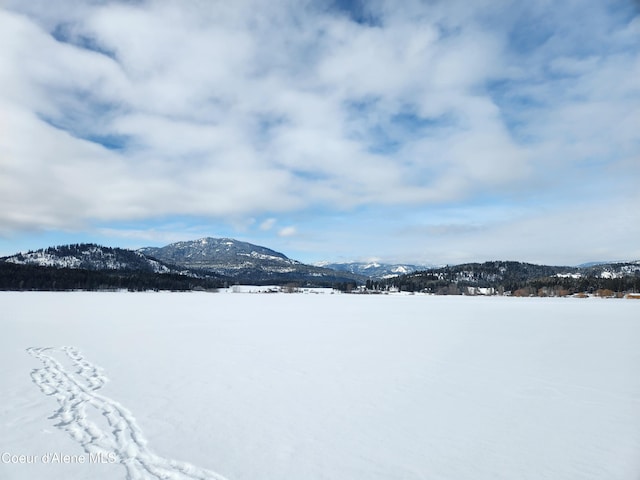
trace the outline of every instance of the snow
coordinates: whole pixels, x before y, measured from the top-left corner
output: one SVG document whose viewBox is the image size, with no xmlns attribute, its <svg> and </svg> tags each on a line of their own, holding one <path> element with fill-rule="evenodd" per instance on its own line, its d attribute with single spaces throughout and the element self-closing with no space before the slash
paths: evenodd
<svg viewBox="0 0 640 480">
<path fill-rule="evenodd" d="M 283 263 L 295 263 L 289 259 L 278 256 L 265 254 L 260 253 L 255 251 L 251 251 L 250 253 L 239 253 L 238 256 L 243 256 L 250 257 L 255 259 L 275 261 Z"/>
<path fill-rule="evenodd" d="M 130 265 L 125 262 L 119 261 L 117 255 L 111 252 L 105 252 L 100 246 L 88 246 L 83 250 L 79 251 L 75 254 L 62 256 L 58 253 L 54 254 L 44 250 L 24 253 L 6 258 L 6 262 L 15 264 L 32 265 L 61 268 L 86 268 L 86 265 L 91 265 L 96 269 L 103 269 L 114 270 L 130 268 Z M 157 261 L 146 257 L 141 252 L 133 252 L 142 260 L 148 264 L 155 273 L 171 273 L 169 268 Z M 58 251 L 57 246 L 54 250 Z"/>
<path fill-rule="evenodd" d="M 9 263 L 20 264 L 29 264 L 43 266 L 53 266 L 61 268 L 78 268 L 82 262 L 79 258 L 72 256 L 65 256 L 61 257 L 56 255 L 50 254 L 42 250 L 34 252 L 22 254 L 22 259 L 18 258 L 18 256 L 10 257 L 5 260 Z"/>
<path fill-rule="evenodd" d="M 290 293 L 295 292 L 302 293 L 325 294 L 341 294 L 342 292 L 333 288 L 315 287 L 293 287 L 274 285 L 266 285 L 262 286 L 250 285 L 234 285 L 234 286 L 218 290 L 218 293 Z"/>
<path fill-rule="evenodd" d="M 555 276 L 558 278 L 570 278 L 577 279 L 582 278 L 583 275 L 580 273 L 557 273 Z"/>
<path fill-rule="evenodd" d="M 0 380 L 4 390 L 0 406 L 0 479 L 115 479 L 140 478 L 256 480 L 383 479 L 580 479 L 637 480 L 640 470 L 640 303 L 632 300 L 469 297 L 260 294 L 256 295 L 195 293 L 1 293 Z"/>
<path fill-rule="evenodd" d="M 376 262 L 372 262 L 372 263 L 367 264 L 362 267 L 364 269 L 376 268 L 381 266 L 380 264 Z"/>
</svg>

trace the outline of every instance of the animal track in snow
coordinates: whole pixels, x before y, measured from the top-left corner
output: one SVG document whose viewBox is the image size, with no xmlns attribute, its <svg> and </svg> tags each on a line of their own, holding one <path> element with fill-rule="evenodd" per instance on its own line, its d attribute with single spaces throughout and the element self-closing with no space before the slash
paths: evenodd
<svg viewBox="0 0 640 480">
<path fill-rule="evenodd" d="M 86 453 L 93 455 L 115 456 L 126 469 L 126 480 L 164 479 L 169 480 L 226 480 L 223 476 L 188 463 L 160 457 L 148 449 L 147 442 L 130 411 L 119 403 L 97 392 L 107 381 L 102 369 L 85 360 L 80 351 L 73 347 L 31 347 L 26 349 L 28 353 L 42 362 L 44 367 L 32 370 L 31 375 L 33 381 L 45 395 L 54 397 L 57 401 L 59 408 L 50 418 L 57 421 L 55 426 L 65 431 L 80 444 Z M 56 356 L 72 366 L 66 370 L 62 363 Z M 99 415 L 103 416 L 106 421 L 100 419 Z"/>
</svg>

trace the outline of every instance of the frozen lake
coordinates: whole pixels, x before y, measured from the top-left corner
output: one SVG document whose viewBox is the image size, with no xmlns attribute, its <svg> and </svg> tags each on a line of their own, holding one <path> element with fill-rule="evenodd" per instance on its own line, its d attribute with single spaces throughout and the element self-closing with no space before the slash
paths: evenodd
<svg viewBox="0 0 640 480">
<path fill-rule="evenodd" d="M 546 479 L 561 480 L 637 480 L 640 476 L 640 300 L 324 295 L 168 293 L 0 293 L 0 455 L 0 479 L 132 479 L 143 478 L 257 480 L 433 480 Z"/>
</svg>

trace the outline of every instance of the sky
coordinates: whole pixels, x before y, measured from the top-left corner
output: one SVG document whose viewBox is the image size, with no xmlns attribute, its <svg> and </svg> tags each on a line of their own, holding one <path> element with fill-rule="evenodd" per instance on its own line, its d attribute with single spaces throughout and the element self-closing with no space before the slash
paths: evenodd
<svg viewBox="0 0 640 480">
<path fill-rule="evenodd" d="M 368 261 L 447 264 L 501 259 L 560 265 L 640 258 L 640 2 L 632 0 L 511 1 L 507 0 L 346 1 L 160 0 L 140 1 L 4 0 L 0 5 L 0 256 L 60 244 L 90 242 L 132 249 L 206 237 L 229 237 L 270 247 L 300 261 Z"/>
</svg>

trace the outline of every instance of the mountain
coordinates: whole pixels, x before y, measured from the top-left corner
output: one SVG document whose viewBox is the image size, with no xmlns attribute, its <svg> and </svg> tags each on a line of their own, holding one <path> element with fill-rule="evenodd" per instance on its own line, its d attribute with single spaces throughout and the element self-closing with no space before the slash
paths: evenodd
<svg viewBox="0 0 640 480">
<path fill-rule="evenodd" d="M 149 258 L 139 252 L 118 248 L 105 247 L 94 244 L 73 244 L 69 245 L 50 247 L 25 253 L 21 253 L 1 259 L 5 262 L 20 265 L 91 270 L 122 270 L 141 271 L 155 273 L 179 273 L 177 269 L 157 260 Z"/>
<path fill-rule="evenodd" d="M 233 272 L 253 268 L 261 268 L 281 272 L 289 272 L 301 263 L 290 259 L 283 254 L 267 248 L 228 238 L 203 238 L 198 240 L 176 242 L 163 247 L 149 247 L 141 248 L 137 252 L 146 256 L 158 259 L 192 269 L 196 269 Z"/>
<path fill-rule="evenodd" d="M 214 274 L 197 275 L 187 269 L 176 267 L 146 256 L 142 253 L 124 249 L 106 247 L 93 244 L 76 244 L 47 248 L 0 258 L 0 290 L 170 290 L 214 289 L 223 285 L 225 280 Z"/>
<path fill-rule="evenodd" d="M 141 290 L 179 290 L 212 289 L 231 284 L 266 284 L 311 286 L 331 286 L 346 290 L 358 284 L 365 285 L 364 290 L 376 292 L 393 289 L 449 294 L 511 292 L 515 295 L 563 295 L 585 292 L 610 296 L 615 292 L 640 292 L 640 261 L 609 263 L 575 267 L 538 265 L 512 261 L 496 261 L 431 268 L 373 263 L 326 263 L 321 266 L 306 265 L 268 248 L 228 238 L 203 238 L 195 241 L 179 242 L 162 247 L 148 247 L 135 251 L 89 244 L 79 244 L 51 247 L 0 258 L 0 290 L 93 290 L 116 289 Z"/>
<path fill-rule="evenodd" d="M 362 282 L 361 276 L 346 272 L 339 272 L 331 269 L 304 264 L 268 248 L 229 238 L 213 238 L 209 237 L 191 241 L 176 242 L 163 247 L 147 247 L 139 249 L 138 252 L 152 258 L 199 272 L 212 272 L 229 277 L 235 282 L 244 283 L 272 283 L 299 282 L 308 284 L 327 285 L 346 282 L 351 283 Z"/>
<path fill-rule="evenodd" d="M 373 262 L 352 262 L 340 263 L 320 262 L 315 265 L 320 266 L 338 271 L 347 272 L 367 278 L 378 279 L 383 279 L 411 273 L 420 270 L 424 270 L 430 267 L 425 266 L 420 266 L 405 264 L 389 264 Z"/>
<path fill-rule="evenodd" d="M 89 244 L 77 244 L 51 247 L 0 258 L 0 289 L 66 290 L 71 289 L 165 289 L 186 290 L 196 288 L 210 289 L 233 283 L 246 284 L 292 284 L 322 286 L 332 286 L 345 289 L 365 281 L 362 277 L 352 274 L 303 264 L 271 249 L 227 238 L 205 238 L 195 241 L 179 242 L 158 248 L 148 247 L 135 251 Z"/>
</svg>

